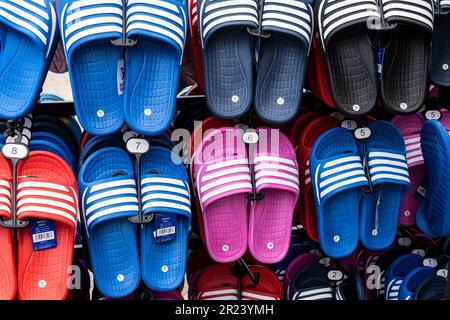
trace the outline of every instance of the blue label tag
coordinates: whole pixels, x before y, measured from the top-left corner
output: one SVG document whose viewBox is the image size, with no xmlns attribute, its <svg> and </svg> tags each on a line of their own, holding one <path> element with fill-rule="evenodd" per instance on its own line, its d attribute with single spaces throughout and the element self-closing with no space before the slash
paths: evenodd
<svg viewBox="0 0 450 320">
<path fill-rule="evenodd" d="M 380 81 L 382 80 L 382 76 L 383 66 L 384 60 L 385 48 L 380 48 L 378 49 L 377 60 L 377 69 L 378 77 Z"/>
<path fill-rule="evenodd" d="M 176 239 L 176 214 L 156 214 L 155 217 L 155 226 L 154 237 L 157 243 L 168 242 Z"/>
<path fill-rule="evenodd" d="M 56 235 L 55 229 L 54 222 L 50 220 L 43 220 L 32 219 L 30 222 L 31 235 L 32 237 L 33 251 L 39 251 L 54 248 L 57 246 Z"/>
</svg>

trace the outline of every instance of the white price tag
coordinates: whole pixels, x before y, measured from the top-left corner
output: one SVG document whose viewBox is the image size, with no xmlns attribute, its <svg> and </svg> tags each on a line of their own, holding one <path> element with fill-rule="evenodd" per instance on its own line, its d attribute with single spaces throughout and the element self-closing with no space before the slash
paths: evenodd
<svg viewBox="0 0 450 320">
<path fill-rule="evenodd" d="M 365 127 L 363 128 L 359 128 L 355 130 L 354 135 L 356 139 L 361 140 L 370 138 L 371 134 L 371 130 L 369 128 Z"/>
<path fill-rule="evenodd" d="M 427 120 L 440 120 L 442 116 L 441 112 L 438 110 L 430 110 L 426 112 L 425 116 Z"/>
<path fill-rule="evenodd" d="M 426 253 L 425 254 L 425 250 L 421 249 L 416 249 L 412 251 L 413 254 L 417 254 L 423 257 L 425 257 Z"/>
<path fill-rule="evenodd" d="M 328 272 L 328 279 L 332 281 L 338 281 L 342 280 L 344 276 L 342 272 L 338 270 L 332 270 Z"/>
<path fill-rule="evenodd" d="M 342 120 L 341 127 L 342 127 L 352 131 L 356 129 L 357 127 L 357 122 L 353 120 L 344 120 L 343 122 Z"/>
<path fill-rule="evenodd" d="M 2 153 L 5 158 L 10 159 L 23 159 L 27 157 L 29 153 L 29 150 L 27 146 L 19 143 L 12 143 L 8 144 L 5 144 L 2 149 Z"/>
<path fill-rule="evenodd" d="M 245 132 L 243 135 L 243 139 L 244 143 L 249 144 L 254 144 L 258 143 L 259 139 L 259 137 L 257 133 L 253 131 L 248 131 L 250 132 Z"/>
<path fill-rule="evenodd" d="M 404 237 L 402 237 L 398 239 L 398 244 L 402 246 L 408 247 L 412 245 L 412 240 L 410 238 Z"/>
<path fill-rule="evenodd" d="M 448 274 L 448 271 L 445 269 L 441 269 L 439 270 L 438 270 L 436 274 L 438 274 L 436 275 L 444 278 L 447 278 Z"/>
<path fill-rule="evenodd" d="M 144 139 L 136 138 L 132 138 L 127 141 L 126 146 L 127 149 L 130 153 L 135 154 L 144 154 L 148 152 L 150 148 L 150 145 L 148 141 Z"/>
<path fill-rule="evenodd" d="M 423 260 L 423 265 L 427 267 L 430 267 L 435 268 L 438 264 L 437 260 L 433 258 L 427 258 Z"/>
</svg>

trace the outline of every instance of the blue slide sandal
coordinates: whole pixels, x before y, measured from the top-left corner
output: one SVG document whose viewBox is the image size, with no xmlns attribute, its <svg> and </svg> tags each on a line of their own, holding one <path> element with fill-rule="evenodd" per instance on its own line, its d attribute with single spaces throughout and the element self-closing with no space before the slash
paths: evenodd
<svg viewBox="0 0 450 320">
<path fill-rule="evenodd" d="M 289 122 L 296 116 L 301 104 L 307 60 L 313 32 L 314 13 L 309 0 L 293 0 L 285 3 L 272 0 L 264 0 L 264 9 L 262 17 L 262 30 L 270 33 L 270 37 L 261 40 L 259 52 L 255 98 L 255 110 L 259 117 L 268 122 L 282 124 Z"/>
<path fill-rule="evenodd" d="M 123 60 L 122 49 L 113 45 L 110 40 L 122 38 L 122 4 L 120 0 L 111 0 L 102 2 L 78 0 L 58 0 L 58 13 L 60 29 L 67 60 L 69 73 L 77 115 L 82 127 L 92 135 L 106 135 L 119 131 L 124 122 L 123 109 L 123 84 L 122 77 L 124 64 Z"/>
<path fill-rule="evenodd" d="M 399 296 L 401 287 L 405 279 L 411 271 L 423 266 L 423 257 L 417 254 L 408 254 L 400 257 L 395 260 L 386 271 L 385 282 L 385 300 L 399 300 Z"/>
<path fill-rule="evenodd" d="M 198 0 L 198 6 L 204 73 L 206 101 L 211 112 L 216 116 L 228 119 L 236 119 L 244 115 L 252 105 L 254 84 L 254 38 L 248 33 L 247 28 L 258 29 L 258 0 L 231 1 L 225 0 L 218 0 L 213 2 L 209 0 Z"/>
<path fill-rule="evenodd" d="M 410 272 L 405 278 L 400 288 L 399 295 L 399 300 L 411 300 L 416 289 L 420 285 L 426 280 L 433 277 L 437 272 L 431 267 L 425 266 L 417 268 Z"/>
<path fill-rule="evenodd" d="M 0 38 L 0 119 L 11 119 L 22 118 L 31 111 L 38 99 L 56 46 L 57 34 L 57 19 L 53 0 L 31 1 L 12 1 L 0 0 Z"/>
<path fill-rule="evenodd" d="M 317 212 L 320 244 L 325 254 L 333 258 L 342 258 L 352 254 L 358 245 L 359 235 L 359 207 L 362 194 L 362 188 L 368 185 L 356 142 L 352 132 L 343 128 L 335 128 L 321 135 L 314 145 L 310 158 L 311 174 Z"/>
<path fill-rule="evenodd" d="M 187 250 L 187 242 L 191 220 L 189 181 L 188 175 L 183 164 L 175 164 L 171 158 L 175 156 L 170 149 L 163 147 L 152 147 L 150 151 L 141 158 L 141 177 L 143 214 L 155 214 L 153 221 L 142 228 L 140 241 L 141 247 L 141 267 L 144 283 L 150 288 L 157 291 L 169 291 L 177 288 L 183 283 L 184 279 Z"/>
<path fill-rule="evenodd" d="M 108 147 L 93 153 L 83 164 L 79 173 L 79 190 L 81 195 L 82 221 L 85 229 L 91 264 L 95 277 L 96 286 L 103 295 L 112 298 L 120 298 L 129 295 L 135 291 L 140 282 L 140 270 L 136 226 L 128 221 L 128 217 L 135 216 L 139 214 L 136 186 L 132 161 L 125 150 L 114 147 Z"/>
<path fill-rule="evenodd" d="M 428 178 L 426 186 L 426 196 L 424 202 L 418 211 L 416 221 L 423 232 L 432 236 L 438 236 L 445 237 L 450 235 L 450 197 L 448 193 L 450 189 L 450 170 L 449 166 L 450 160 L 450 139 L 449 134 L 444 126 L 438 120 L 431 120 L 426 122 L 421 131 L 421 139 L 422 149 L 428 174 Z"/>
<path fill-rule="evenodd" d="M 134 131 L 147 135 L 157 135 L 166 131 L 175 115 L 175 106 L 179 83 L 180 69 L 187 30 L 187 8 L 184 0 L 168 0 L 152 1 L 128 0 L 127 13 L 127 37 L 138 41 L 134 47 L 130 48 L 127 54 L 125 81 L 125 94 L 124 113 L 127 124 Z"/>
<path fill-rule="evenodd" d="M 368 125 L 371 131 L 371 135 L 366 143 L 366 147 L 368 159 L 368 169 L 374 190 L 365 194 L 361 204 L 361 210 L 360 237 L 361 241 L 365 247 L 371 250 L 382 250 L 388 248 L 395 239 L 398 222 L 398 214 L 402 200 L 410 186 L 408 167 L 406 157 L 406 149 L 404 140 L 400 132 L 395 126 L 388 122 L 384 121 L 377 121 Z"/>
<path fill-rule="evenodd" d="M 32 150 L 34 145 L 42 145 L 42 143 L 49 143 L 53 144 L 58 152 L 54 152 L 56 153 L 65 160 L 72 169 L 72 170 L 76 169 L 76 160 L 71 149 L 70 148 L 63 139 L 53 134 L 45 132 L 33 132 L 31 141 L 30 142 L 30 150 Z M 41 148 L 36 150 L 42 150 Z"/>
</svg>

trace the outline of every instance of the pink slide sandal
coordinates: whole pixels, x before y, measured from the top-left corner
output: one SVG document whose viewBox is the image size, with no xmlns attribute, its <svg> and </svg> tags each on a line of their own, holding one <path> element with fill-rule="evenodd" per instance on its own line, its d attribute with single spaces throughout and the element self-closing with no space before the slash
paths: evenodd
<svg viewBox="0 0 450 320">
<path fill-rule="evenodd" d="M 294 209 L 299 197 L 299 176 L 295 150 L 288 138 L 278 130 L 262 128 L 258 129 L 259 139 L 254 160 L 255 166 L 256 189 L 258 193 L 263 192 L 264 196 L 263 200 L 252 202 L 249 219 L 249 248 L 254 258 L 260 262 L 270 264 L 280 262 L 286 255 L 289 249 Z"/>
<path fill-rule="evenodd" d="M 197 151 L 194 158 L 194 184 L 197 190 L 201 206 L 206 245 L 210 255 L 217 262 L 226 263 L 234 261 L 240 258 L 245 254 L 247 247 L 247 200 L 245 194 L 252 192 L 252 188 L 246 148 L 241 136 L 242 131 L 232 128 L 223 128 L 218 130 L 214 130 L 204 138 Z"/>
</svg>

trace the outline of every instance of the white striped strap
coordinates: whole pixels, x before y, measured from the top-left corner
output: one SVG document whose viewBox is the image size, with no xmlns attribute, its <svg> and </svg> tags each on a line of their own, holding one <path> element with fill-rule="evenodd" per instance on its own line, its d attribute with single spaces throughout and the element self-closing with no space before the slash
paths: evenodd
<svg viewBox="0 0 450 320">
<path fill-rule="evenodd" d="M 211 36 L 211 35 L 218 31 L 228 27 L 243 27 L 258 28 L 258 4 L 257 0 L 219 0 L 215 1 L 205 0 L 199 0 L 199 15 L 200 31 L 203 48 Z"/>
<path fill-rule="evenodd" d="M 309 47 L 312 38 L 313 30 L 313 10 L 310 4 L 303 0 L 264 0 L 264 5 L 262 19 L 262 29 L 265 31 L 271 31 L 285 33 L 289 34 L 298 38 Z"/>
<path fill-rule="evenodd" d="M 265 189 L 281 189 L 290 191 L 298 195 L 299 192 L 299 177 L 298 166 L 296 160 L 277 156 L 257 155 L 254 160 L 255 168 L 255 177 L 257 193 Z"/>
<path fill-rule="evenodd" d="M 139 214 L 138 201 L 135 180 L 129 176 L 115 176 L 117 177 L 95 182 L 86 186 L 82 192 L 82 209 L 85 220 L 85 224 L 88 230 L 92 230 L 97 224 L 114 219 L 135 216 Z"/>
<path fill-rule="evenodd" d="M 122 29 L 123 21 L 122 4 L 121 0 L 98 0 L 94 1 L 88 0 L 70 1 L 63 9 L 60 18 L 60 26 L 63 43 L 69 59 L 75 50 L 82 45 L 91 42 L 108 39 L 118 39 L 122 37 Z"/>
<path fill-rule="evenodd" d="M 389 300 L 398 300 L 400 289 L 403 282 L 403 279 L 399 278 L 393 278 L 388 284 L 386 288 L 386 299 Z"/>
<path fill-rule="evenodd" d="M 327 286 L 318 286 L 316 287 L 309 288 L 302 290 L 298 290 L 294 292 L 293 293 L 292 300 L 333 300 L 333 292 L 331 287 Z"/>
<path fill-rule="evenodd" d="M 187 28 L 187 7 L 184 1 L 181 3 L 168 0 L 127 0 L 127 36 L 130 38 L 142 36 L 160 40 L 172 45 L 178 52 L 181 57 L 185 43 Z"/>
<path fill-rule="evenodd" d="M 420 134 L 416 134 L 412 135 L 409 135 L 404 137 L 404 139 L 406 147 L 406 157 L 408 165 L 411 168 L 420 165 L 424 164 L 424 160 L 421 145 L 421 139 Z"/>
<path fill-rule="evenodd" d="M 191 216 L 191 205 L 189 185 L 187 181 L 166 177 L 159 175 L 144 175 L 141 180 L 142 206 L 143 214 L 164 213 L 174 213 L 186 216 Z"/>
<path fill-rule="evenodd" d="M 248 158 L 237 158 L 235 159 L 230 159 L 215 163 L 206 163 L 197 171 L 196 182 L 195 180 L 197 191 L 202 207 L 205 208 L 213 202 L 226 197 L 237 194 L 252 193 L 252 188 Z"/>
<path fill-rule="evenodd" d="M 239 292 L 237 289 L 227 286 L 228 287 L 214 288 L 203 291 L 198 293 L 196 301 L 197 300 L 234 300 L 239 300 Z"/>
<path fill-rule="evenodd" d="M 47 181 L 26 177 L 19 179 L 17 189 L 17 218 L 23 220 L 32 218 L 53 220 L 62 222 L 75 228 L 77 224 L 78 214 L 78 196 L 77 191 L 71 186 L 63 185 Z"/>
<path fill-rule="evenodd" d="M 344 29 L 356 26 L 357 25 L 367 25 L 368 21 L 373 20 L 379 22 L 381 18 L 380 11 L 376 0 L 323 0 L 320 5 L 318 13 L 318 19 L 319 31 L 324 49 L 325 51 L 330 40 L 336 33 Z"/>
<path fill-rule="evenodd" d="M 441 2 L 440 3 L 441 10 L 444 10 L 444 12 L 448 12 L 450 9 L 450 0 L 436 0 Z"/>
<path fill-rule="evenodd" d="M 0 218 L 9 219 L 11 218 L 11 209 L 12 205 L 11 200 L 11 184 L 10 179 L 4 178 L 0 178 Z"/>
<path fill-rule="evenodd" d="M 263 292 L 256 290 L 252 290 L 247 288 L 242 290 L 241 295 L 241 299 L 244 300 L 250 300 L 259 301 L 257 300 L 264 301 L 269 301 L 280 300 L 280 298 L 278 295 L 270 293 L 271 292 Z"/>
<path fill-rule="evenodd" d="M 193 32 L 192 29 L 197 30 L 198 28 L 198 11 L 197 0 L 192 0 L 194 1 L 188 1 L 188 8 L 189 12 L 190 24 L 191 32 Z"/>
<path fill-rule="evenodd" d="M 389 150 L 377 149 L 369 148 L 368 157 L 368 164 L 371 180 L 374 186 L 386 183 L 401 185 L 409 187 L 410 183 L 407 160 L 406 159 L 405 154 Z"/>
<path fill-rule="evenodd" d="M 51 48 L 54 41 L 57 28 L 57 21 L 56 12 L 52 1 L 48 0 L 37 0 L 33 1 L 21 0 L 0 0 L 0 24 L 4 24 L 13 29 L 30 37 L 34 42 L 45 50 L 45 57 L 48 57 Z"/>
<path fill-rule="evenodd" d="M 406 23 L 420 27 L 430 32 L 430 35 L 433 31 L 434 19 L 434 8 L 432 0 L 382 0 L 383 5 L 382 6 L 384 17 L 388 23 Z"/>
<path fill-rule="evenodd" d="M 364 171 L 360 156 L 357 154 L 345 153 L 329 159 L 321 160 L 315 168 L 314 172 L 310 173 L 312 174 L 313 189 L 319 205 L 323 204 L 330 198 L 339 193 L 352 189 L 364 187 L 368 186 L 368 181 Z"/>
</svg>

